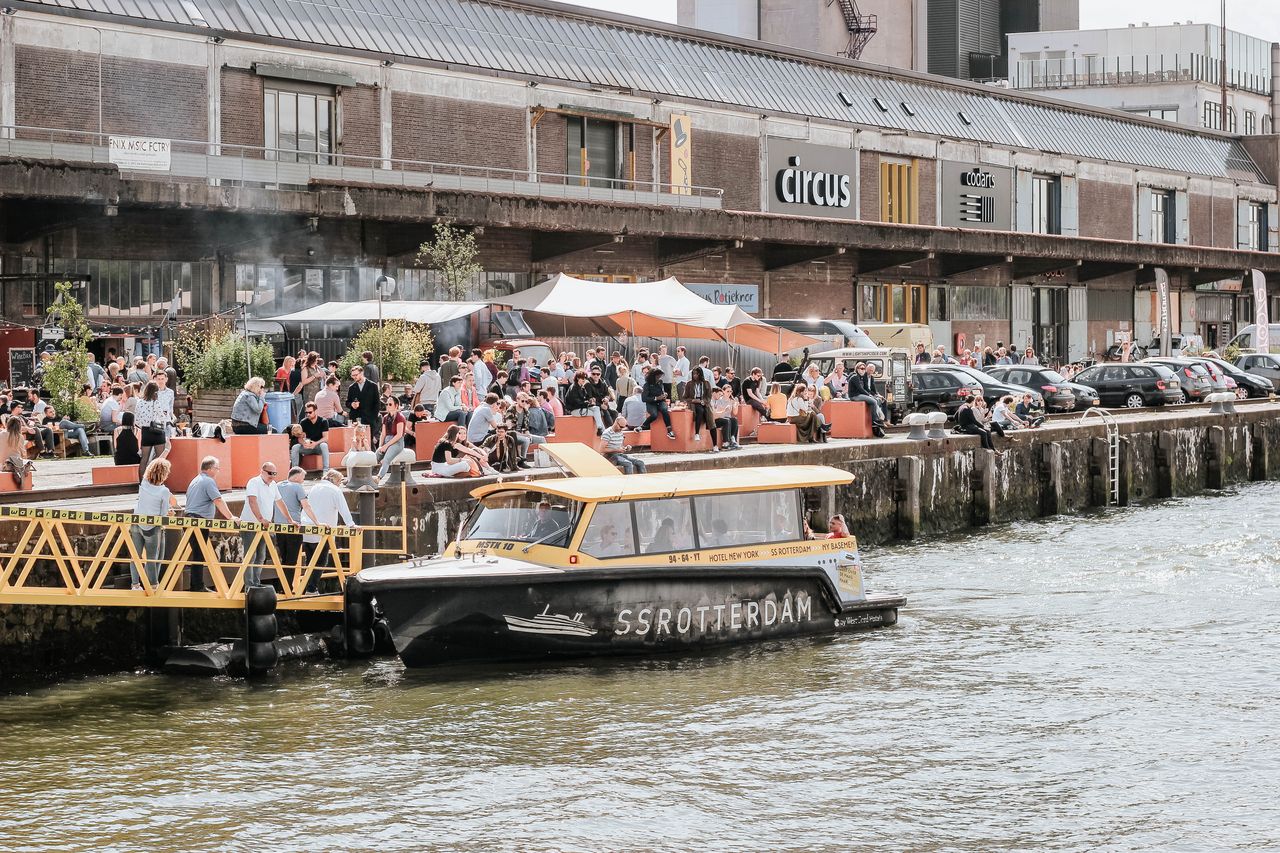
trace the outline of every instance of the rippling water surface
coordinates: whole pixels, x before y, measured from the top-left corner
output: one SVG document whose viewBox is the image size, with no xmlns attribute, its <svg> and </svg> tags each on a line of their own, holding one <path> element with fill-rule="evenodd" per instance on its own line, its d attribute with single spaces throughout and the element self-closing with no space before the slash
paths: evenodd
<svg viewBox="0 0 1280 853">
<path fill-rule="evenodd" d="M 862 635 L 761 646 L 708 656 L 483 672 L 465 677 L 407 673 L 395 661 L 289 666 L 266 684 L 124 675 L 84 680 L 0 699 L 0 848 L 7 850 L 701 850 L 859 849 L 884 850 L 1280 850 L 1280 686 L 1279 483 L 1224 494 L 1078 519 L 1058 519 L 869 553 L 868 586 L 906 590 L 911 599 L 897 627 Z"/>
</svg>

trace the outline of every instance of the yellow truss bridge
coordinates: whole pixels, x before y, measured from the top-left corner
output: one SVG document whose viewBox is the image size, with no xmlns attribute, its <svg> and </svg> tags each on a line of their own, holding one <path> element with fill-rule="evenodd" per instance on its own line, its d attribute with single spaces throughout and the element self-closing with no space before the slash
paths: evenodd
<svg viewBox="0 0 1280 853">
<path fill-rule="evenodd" d="M 407 556 L 407 533 L 404 525 L 345 527 L 281 525 L 176 517 L 9 507 L 0 507 L 0 604 L 196 608 L 245 608 L 244 579 L 249 568 L 261 568 L 263 582 L 273 579 L 283 589 L 276 605 L 279 610 L 342 611 L 346 579 L 363 569 L 365 559 L 377 555 Z M 149 560 L 136 546 L 130 531 L 138 524 L 162 527 L 165 547 L 160 560 Z M 291 566 L 283 563 L 277 535 L 305 535 L 319 539 L 307 559 L 301 553 Z M 213 591 L 191 591 L 187 568 L 198 568 L 213 581 Z M 261 544 L 265 548 L 266 558 L 258 564 L 232 554 L 254 554 Z M 311 595 L 305 591 L 314 578 L 332 591 Z M 378 540 L 391 539 L 398 547 L 368 547 L 365 536 Z M 130 568 L 136 571 L 142 589 L 129 589 Z M 154 584 L 145 570 L 149 563 L 157 570 Z M 244 549 L 239 548 L 244 533 L 253 534 Z"/>
</svg>

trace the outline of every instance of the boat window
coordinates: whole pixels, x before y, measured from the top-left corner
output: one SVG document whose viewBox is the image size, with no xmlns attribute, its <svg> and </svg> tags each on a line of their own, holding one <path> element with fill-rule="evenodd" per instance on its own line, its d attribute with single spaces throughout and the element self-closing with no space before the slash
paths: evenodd
<svg viewBox="0 0 1280 853">
<path fill-rule="evenodd" d="M 635 538 L 633 529 L 630 503 L 609 503 L 596 505 L 584 535 L 580 551 L 588 555 L 598 558 L 630 557 L 636 554 Z"/>
<path fill-rule="evenodd" d="M 658 554 L 695 549 L 691 505 L 688 498 L 641 501 L 634 503 L 640 554 Z"/>
<path fill-rule="evenodd" d="M 482 498 L 467 527 L 463 540 L 511 540 L 563 547 L 567 546 L 572 528 L 580 512 L 579 504 L 554 496 L 544 498 L 541 494 L 532 492 L 502 492 Z"/>
<path fill-rule="evenodd" d="M 795 491 L 772 491 L 699 496 L 694 499 L 698 527 L 699 547 L 704 548 L 715 548 L 776 542 L 793 541 L 803 538 L 799 518 L 799 503 Z"/>
</svg>

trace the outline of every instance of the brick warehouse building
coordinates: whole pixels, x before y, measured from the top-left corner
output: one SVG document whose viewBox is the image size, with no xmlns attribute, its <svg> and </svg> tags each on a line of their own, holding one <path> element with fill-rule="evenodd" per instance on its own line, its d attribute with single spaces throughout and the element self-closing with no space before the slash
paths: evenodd
<svg viewBox="0 0 1280 853">
<path fill-rule="evenodd" d="M 433 276 L 413 265 L 414 252 L 439 216 L 479 229 L 484 268 L 473 295 L 490 298 L 529 286 L 552 272 L 645 280 L 667 275 L 756 295 L 756 314 L 930 323 L 939 341 L 1031 342 L 1050 356 L 1075 359 L 1104 348 L 1119 334 L 1151 335 L 1155 269 L 1167 270 L 1174 290 L 1175 325 L 1223 341 L 1254 315 L 1240 274 L 1251 266 L 1280 277 L 1277 195 L 1280 136 L 1231 136 L 950 80 L 869 66 L 549 3 L 466 0 L 236 0 L 13 0 L 0 14 L 0 185 L 3 291 L 1 347 L 26 345 L 42 315 L 51 279 L 76 276 L 93 321 L 118 334 L 148 334 L 175 303 L 186 318 L 248 305 L 251 316 L 266 317 L 325 301 L 369 298 L 382 271 L 401 281 L 400 299 L 438 297 Z M 313 324 L 300 333 L 315 343 L 347 332 Z"/>
</svg>

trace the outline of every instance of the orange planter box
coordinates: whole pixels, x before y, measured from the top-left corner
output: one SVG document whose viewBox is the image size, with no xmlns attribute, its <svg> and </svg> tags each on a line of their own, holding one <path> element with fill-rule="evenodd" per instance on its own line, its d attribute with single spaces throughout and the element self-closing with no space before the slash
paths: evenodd
<svg viewBox="0 0 1280 853">
<path fill-rule="evenodd" d="M 824 404 L 821 410 L 831 428 L 830 436 L 834 438 L 872 438 L 872 420 L 869 406 L 864 401 L 833 400 Z"/>
<path fill-rule="evenodd" d="M 676 435 L 675 440 L 668 438 L 661 419 L 656 420 L 651 424 L 650 435 L 650 446 L 654 452 L 696 452 L 709 451 L 712 446 L 712 437 L 704 425 L 701 430 L 701 441 L 695 441 L 693 430 L 693 412 L 687 409 L 671 411 L 672 428 Z"/>
<path fill-rule="evenodd" d="M 26 474 L 23 481 L 23 485 L 19 488 L 13 479 L 12 474 L 7 472 L 0 472 L 0 493 L 22 491 L 29 491 L 33 489 L 33 481 L 31 473 Z"/>
<path fill-rule="evenodd" d="M 634 431 L 629 430 L 624 434 L 623 441 L 624 447 L 649 447 L 651 443 L 651 430 Z"/>
<path fill-rule="evenodd" d="M 429 461 L 440 439 L 450 427 L 456 425 L 450 421 L 440 422 L 420 422 L 413 425 L 415 441 L 415 453 L 417 461 Z"/>
<path fill-rule="evenodd" d="M 228 438 L 231 460 L 231 487 L 236 488 L 244 488 L 250 479 L 259 475 L 262 465 L 267 462 L 275 462 L 278 471 L 286 472 L 291 465 L 289 436 L 282 434 L 268 434 L 266 435 L 233 435 Z"/>
<path fill-rule="evenodd" d="M 747 403 L 740 403 L 737 408 L 737 416 L 739 423 L 739 441 L 744 440 L 756 430 L 760 422 L 760 413 Z"/>
<path fill-rule="evenodd" d="M 797 433 L 795 425 L 790 423 L 766 423 L 760 425 L 757 437 L 758 444 L 797 444 Z"/>
<path fill-rule="evenodd" d="M 93 485 L 137 484 L 140 480 L 138 466 L 134 465 L 104 465 L 91 468 L 91 480 Z"/>
<path fill-rule="evenodd" d="M 173 467 L 165 485 L 175 492 L 184 492 L 192 481 L 198 475 L 201 461 L 208 456 L 219 458 L 220 466 L 214 481 L 220 490 L 226 490 L 232 488 L 231 454 L 229 443 L 213 438 L 176 437 L 171 440 L 171 448 L 168 458 Z"/>
<path fill-rule="evenodd" d="M 319 471 L 323 470 L 323 460 L 321 456 L 317 454 L 309 454 L 300 457 L 300 467 L 308 471 Z M 333 461 L 331 457 L 331 465 Z"/>
<path fill-rule="evenodd" d="M 354 438 L 355 427 L 332 427 L 324 433 L 324 439 L 329 448 L 331 454 L 339 458 L 345 455 L 351 448 Z"/>
<path fill-rule="evenodd" d="M 595 421 L 591 416 L 566 416 L 555 418 L 555 435 L 548 437 L 548 441 L 553 443 L 580 442 L 594 448 L 597 440 Z"/>
</svg>

